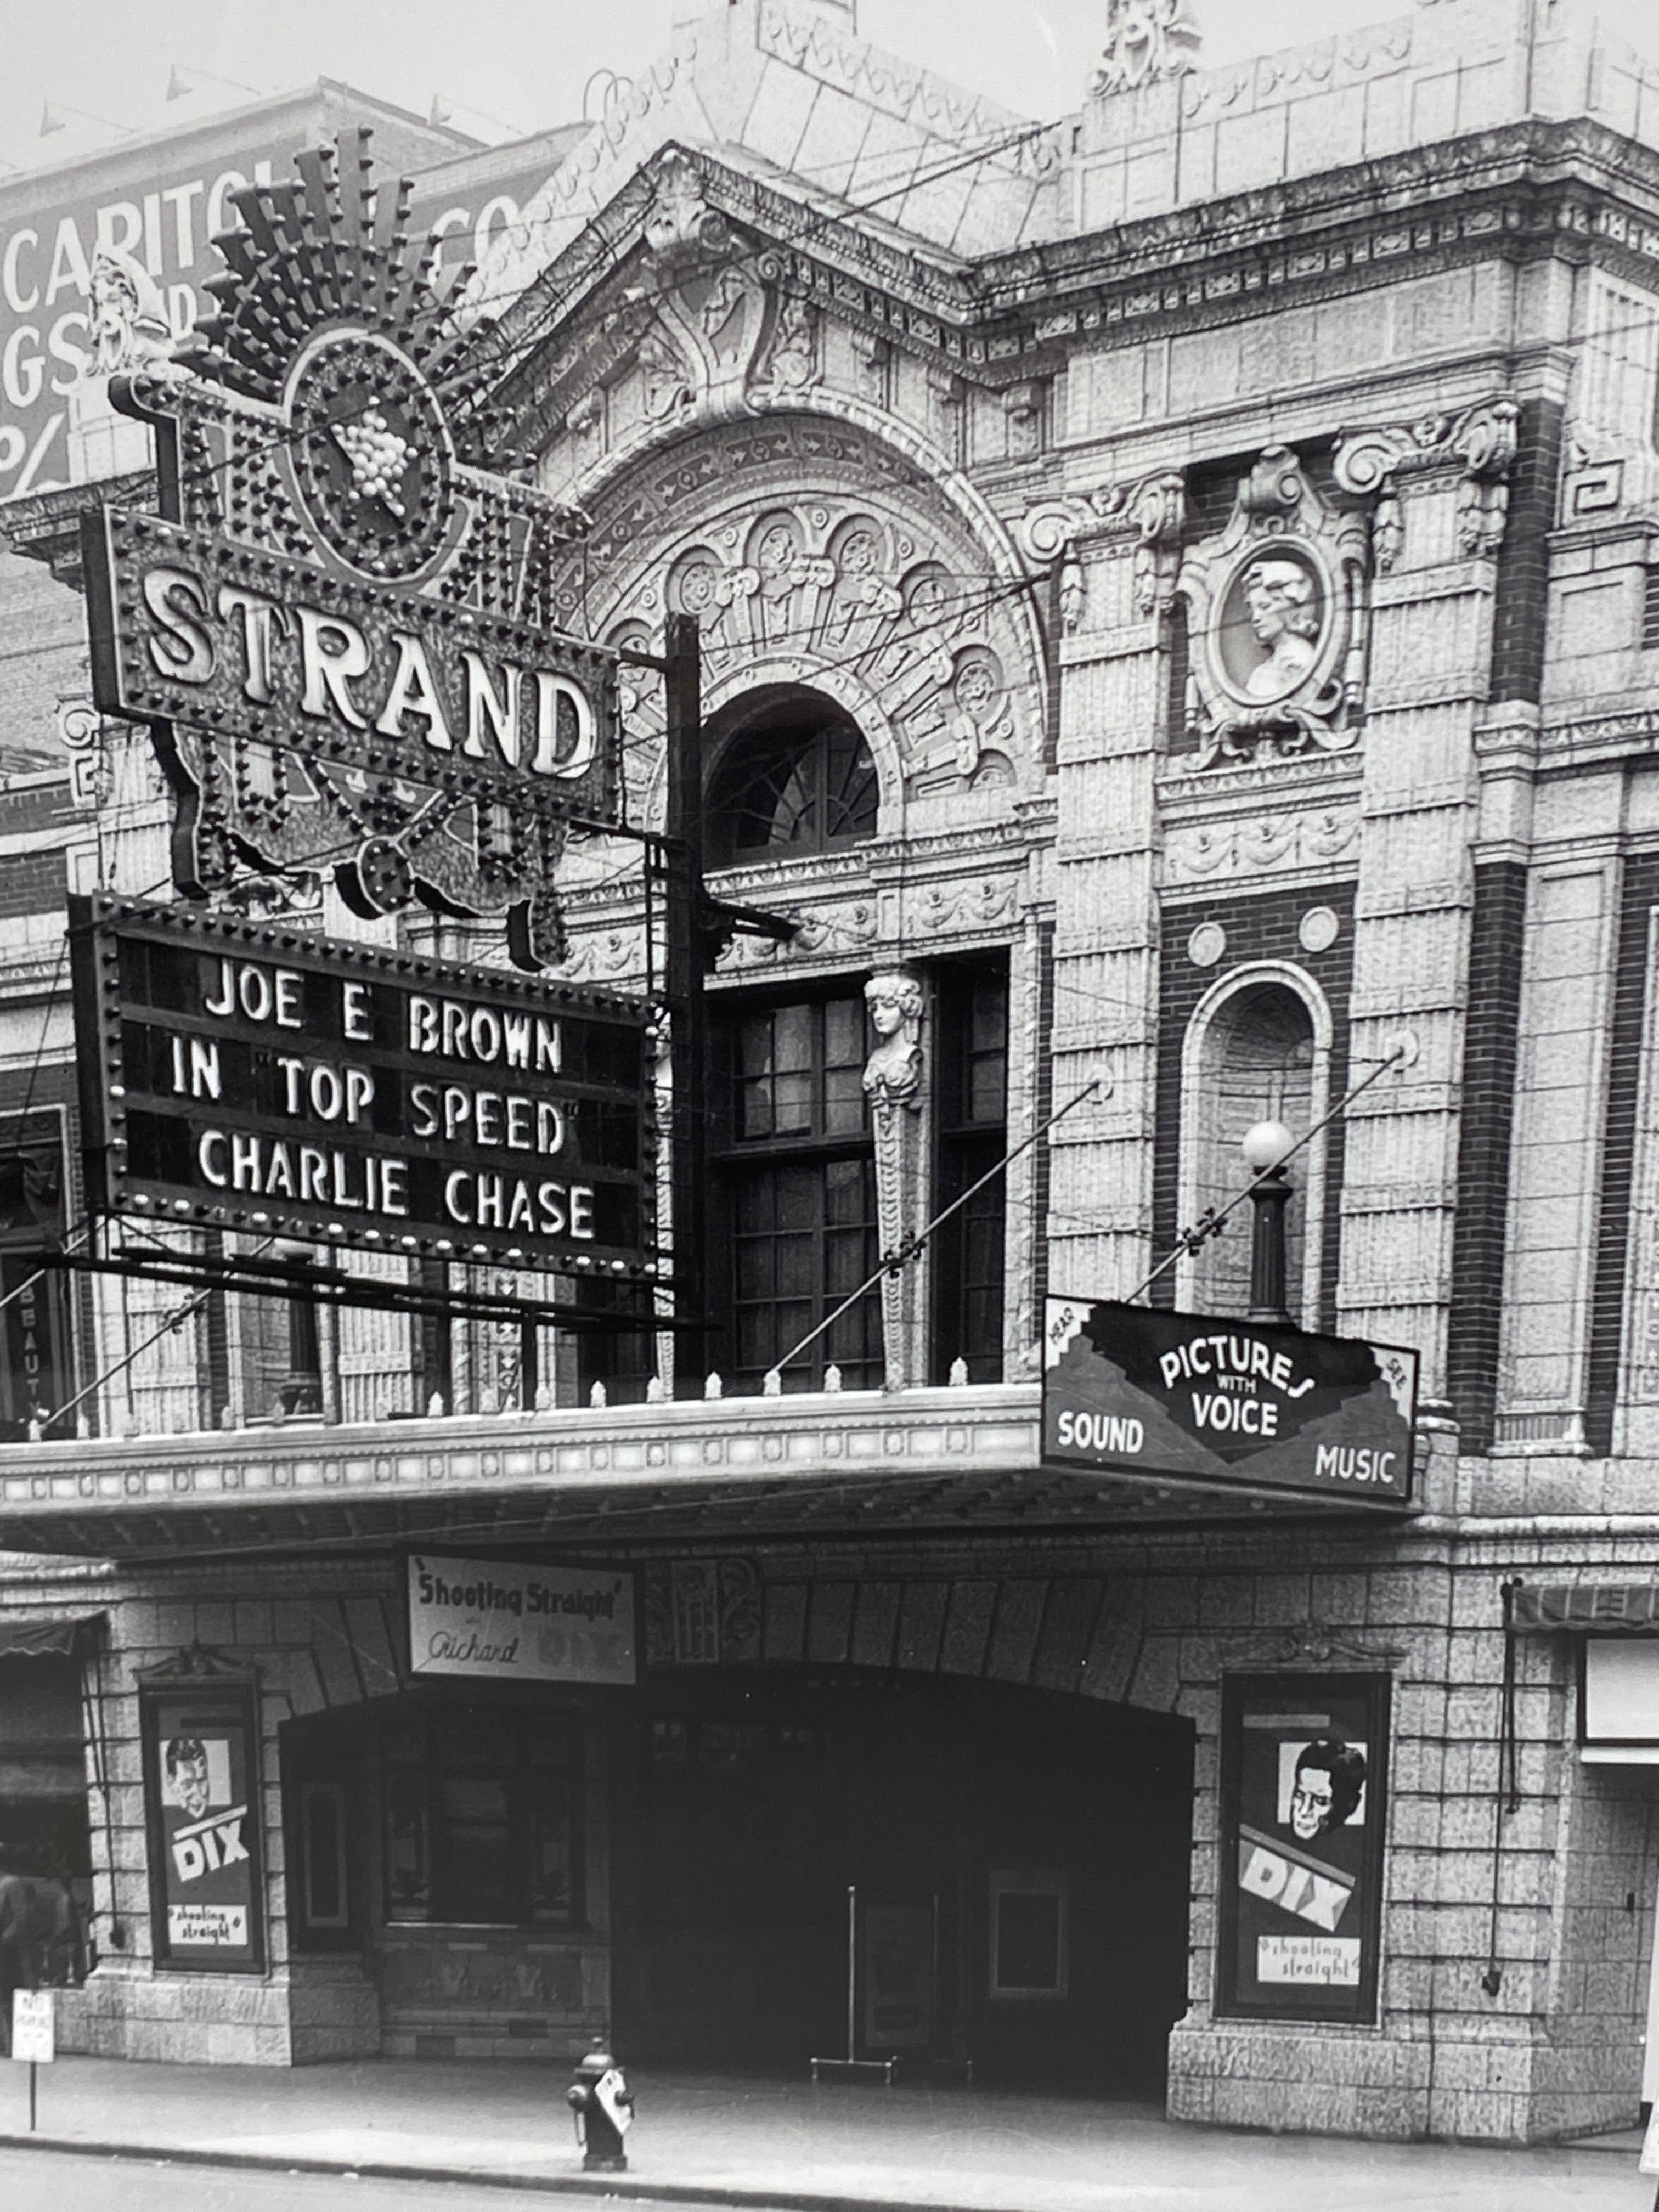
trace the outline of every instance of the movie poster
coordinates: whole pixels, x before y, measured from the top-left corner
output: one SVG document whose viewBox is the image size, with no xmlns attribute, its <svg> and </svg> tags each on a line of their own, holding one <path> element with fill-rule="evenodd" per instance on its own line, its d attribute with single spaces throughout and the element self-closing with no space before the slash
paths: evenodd
<svg viewBox="0 0 1659 2212">
<path fill-rule="evenodd" d="M 1385 1805 L 1389 1686 L 1386 1675 L 1230 1676 L 1224 1696 L 1219 2014 L 1359 2023 L 1375 2019 L 1378 1974 L 1379 1905 Z"/>
<path fill-rule="evenodd" d="M 151 1690 L 147 1698 L 145 1720 L 146 1793 L 150 1817 L 152 1905 L 156 1963 L 193 1970 L 258 1971 L 263 1965 L 264 1934 L 257 1780 L 252 1750 L 254 1707 L 251 1690 L 240 1684 Z"/>
</svg>

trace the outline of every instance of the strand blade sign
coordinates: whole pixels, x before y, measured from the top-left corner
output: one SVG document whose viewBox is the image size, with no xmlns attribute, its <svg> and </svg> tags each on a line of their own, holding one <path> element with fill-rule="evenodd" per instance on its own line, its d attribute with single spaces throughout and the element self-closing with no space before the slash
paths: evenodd
<svg viewBox="0 0 1659 2212">
<path fill-rule="evenodd" d="M 636 1680 L 634 1581 L 629 1571 L 611 1568 L 573 1568 L 426 1553 L 410 1555 L 406 1563 L 411 1671 L 417 1675 L 447 1675 L 477 1679 L 632 1685 Z"/>
<path fill-rule="evenodd" d="M 1212 1486 L 1269 1488 L 1363 1504 L 1397 1506 L 1409 1502 L 1419 1360 L 1416 1351 L 1225 1318 L 1050 1297 L 1046 1313 L 1042 1421 L 1044 1460 L 1054 1464 L 1200 1481 Z"/>
</svg>

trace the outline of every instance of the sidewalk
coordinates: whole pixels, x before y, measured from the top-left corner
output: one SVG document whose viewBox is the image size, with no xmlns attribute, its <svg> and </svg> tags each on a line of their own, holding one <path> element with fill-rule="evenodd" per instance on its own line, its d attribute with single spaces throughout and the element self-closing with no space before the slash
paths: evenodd
<svg viewBox="0 0 1659 2212">
<path fill-rule="evenodd" d="M 477 2062 L 380 2062 L 293 2069 L 168 2066 L 70 2057 L 40 2070 L 39 2146 L 93 2146 L 238 2164 L 490 2181 L 506 2188 L 774 2207 L 947 2207 L 986 2212 L 1285 2212 L 1291 2205 L 1334 2205 L 1358 2212 L 1650 2212 L 1654 2193 L 1627 2145 L 1511 2151 L 1249 2134 L 1170 2124 L 1155 2107 L 957 2087 L 886 2087 L 636 2072 L 638 2109 L 627 2177 L 582 2179 L 564 2094 L 568 2069 Z M 0 2060 L 0 2142 L 27 2143 L 27 2069 Z"/>
</svg>

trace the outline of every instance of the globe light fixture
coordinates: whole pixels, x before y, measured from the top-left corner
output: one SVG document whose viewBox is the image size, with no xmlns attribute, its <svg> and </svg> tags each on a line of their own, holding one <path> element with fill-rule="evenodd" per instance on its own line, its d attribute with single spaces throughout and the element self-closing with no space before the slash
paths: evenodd
<svg viewBox="0 0 1659 2212">
<path fill-rule="evenodd" d="M 1284 1123 L 1268 1119 L 1251 1126 L 1241 1141 L 1241 1151 L 1254 1178 L 1249 1194 L 1253 1210 L 1249 1320 L 1289 1327 L 1291 1320 L 1286 1297 L 1286 1249 L 1285 1213 L 1291 1193 L 1285 1165 L 1297 1140 Z"/>
<path fill-rule="evenodd" d="M 1294 1147 L 1297 1140 L 1291 1130 L 1281 1121 L 1269 1120 L 1255 1123 L 1247 1131 L 1241 1143 L 1241 1150 L 1248 1165 L 1258 1175 L 1281 1165 Z"/>
</svg>

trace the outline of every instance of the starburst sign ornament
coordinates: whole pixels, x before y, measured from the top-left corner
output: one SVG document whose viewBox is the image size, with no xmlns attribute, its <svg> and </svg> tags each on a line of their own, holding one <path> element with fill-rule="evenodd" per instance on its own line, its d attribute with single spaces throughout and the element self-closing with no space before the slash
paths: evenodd
<svg viewBox="0 0 1659 2212">
<path fill-rule="evenodd" d="M 556 962 L 564 944 L 554 879 L 569 827 L 614 828 L 622 805 L 615 655 L 557 631 L 548 604 L 550 557 L 580 526 L 567 510 L 495 467 L 506 434 L 489 404 L 493 349 L 487 328 L 464 329 L 433 290 L 435 244 L 410 255 L 407 186 L 376 187 L 363 132 L 296 160 L 297 178 L 234 193 L 238 228 L 215 241 L 226 265 L 207 285 L 216 304 L 180 351 L 185 368 L 116 380 L 116 405 L 156 427 L 161 517 L 106 508 L 84 519 L 83 538 L 96 696 L 100 710 L 148 722 L 176 794 L 174 882 L 187 896 L 222 896 L 243 866 L 286 875 L 331 868 L 348 903 L 368 918 L 420 901 L 447 915 L 506 916 L 511 955 L 526 969 Z"/>
</svg>

